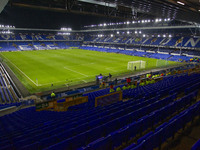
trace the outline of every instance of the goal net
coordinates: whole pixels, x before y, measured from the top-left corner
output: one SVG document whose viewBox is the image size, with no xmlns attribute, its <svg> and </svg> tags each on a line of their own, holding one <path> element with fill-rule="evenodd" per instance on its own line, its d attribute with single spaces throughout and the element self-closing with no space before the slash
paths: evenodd
<svg viewBox="0 0 200 150">
<path fill-rule="evenodd" d="M 166 60 L 158 59 L 156 62 L 156 67 L 158 67 L 167 66 L 168 64 L 168 60 Z"/>
<path fill-rule="evenodd" d="M 136 70 L 140 69 L 144 69 L 146 66 L 146 61 L 138 60 L 140 61 L 132 61 L 128 62 L 128 64 L 127 69 L 132 71 L 135 70 L 136 67 Z"/>
</svg>

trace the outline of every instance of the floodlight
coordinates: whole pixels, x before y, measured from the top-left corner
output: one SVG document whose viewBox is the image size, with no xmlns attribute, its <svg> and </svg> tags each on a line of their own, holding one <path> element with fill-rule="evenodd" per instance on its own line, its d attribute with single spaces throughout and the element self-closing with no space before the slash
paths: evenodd
<svg viewBox="0 0 200 150">
<path fill-rule="evenodd" d="M 178 1 L 176 2 L 181 5 L 185 5 L 185 3 Z"/>
</svg>

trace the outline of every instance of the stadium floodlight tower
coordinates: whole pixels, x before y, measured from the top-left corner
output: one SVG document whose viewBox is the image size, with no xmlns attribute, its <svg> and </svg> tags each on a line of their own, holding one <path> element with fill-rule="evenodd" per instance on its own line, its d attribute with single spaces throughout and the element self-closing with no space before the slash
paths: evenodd
<svg viewBox="0 0 200 150">
<path fill-rule="evenodd" d="M 140 61 L 132 61 L 128 62 L 127 69 L 127 70 L 131 70 L 132 71 L 136 69 L 142 69 L 146 68 L 146 61 L 138 60 Z"/>
</svg>

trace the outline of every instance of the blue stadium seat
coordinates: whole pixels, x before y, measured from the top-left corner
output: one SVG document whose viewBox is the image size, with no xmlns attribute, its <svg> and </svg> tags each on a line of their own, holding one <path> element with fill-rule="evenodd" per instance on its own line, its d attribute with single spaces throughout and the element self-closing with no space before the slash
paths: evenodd
<svg viewBox="0 0 200 150">
<path fill-rule="evenodd" d="M 95 150 L 93 149 L 98 150 L 103 150 L 103 149 L 107 150 L 112 149 L 112 143 L 111 136 L 106 136 L 108 137 L 104 137 L 97 140 L 89 144 L 88 145 L 88 149 L 91 150 Z"/>
<path fill-rule="evenodd" d="M 38 142 L 40 149 L 43 149 L 57 143 L 58 142 L 58 138 L 57 135 L 54 135 L 50 137 L 43 138 Z"/>
<path fill-rule="evenodd" d="M 128 150 L 144 150 L 144 145 L 145 141 L 142 142 L 136 146 L 132 148 L 132 146 L 130 146 L 130 149 L 125 149 Z"/>
<path fill-rule="evenodd" d="M 24 146 L 21 148 L 19 149 L 24 150 L 34 150 L 39 149 L 39 142 L 35 142 L 35 143 L 28 145 Z"/>
<path fill-rule="evenodd" d="M 200 150 L 200 140 L 199 140 L 192 146 L 191 150 Z"/>
<path fill-rule="evenodd" d="M 124 150 L 131 150 L 137 146 L 135 143 L 132 143 L 131 145 L 123 149 Z"/>
<path fill-rule="evenodd" d="M 139 144 L 146 140 L 149 136 L 153 135 L 153 131 L 152 131 L 148 133 L 143 136 L 137 140 L 137 144 Z"/>
</svg>

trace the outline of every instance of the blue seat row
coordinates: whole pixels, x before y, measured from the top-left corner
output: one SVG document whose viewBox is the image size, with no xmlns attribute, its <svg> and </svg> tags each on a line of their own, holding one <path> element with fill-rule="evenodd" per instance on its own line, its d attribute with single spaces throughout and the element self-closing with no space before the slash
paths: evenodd
<svg viewBox="0 0 200 150">
<path fill-rule="evenodd" d="M 191 150 L 200 150 L 200 139 L 192 146 Z"/>
<path fill-rule="evenodd" d="M 198 102 L 174 117 L 167 123 L 163 123 L 162 127 L 157 128 L 153 134 L 152 132 L 145 135 L 143 141 L 137 144 L 138 145 L 133 144 L 133 146 L 129 146 L 126 150 L 152 150 L 157 147 L 160 147 L 162 143 L 166 141 L 168 138 L 173 137 L 176 132 L 182 128 L 195 117 L 200 115 L 200 112 L 197 110 L 200 109 L 200 102 Z"/>
<path fill-rule="evenodd" d="M 125 142 L 134 137 L 138 134 L 146 130 L 151 127 L 155 124 L 171 115 L 175 112 L 180 110 L 184 107 L 191 103 L 190 100 L 192 100 L 194 95 L 194 93 L 192 93 L 188 95 L 179 100 L 172 103 L 160 109 L 155 111 L 148 115 L 143 117 L 137 121 L 130 124 L 119 130 L 115 131 L 114 132 L 110 134 L 112 141 L 113 142 L 109 142 L 112 147 L 112 149 L 115 147 L 119 146 L 124 142 Z M 139 139 L 138 140 L 138 144 L 139 144 L 149 136 L 153 134 L 153 132 L 151 132 Z M 82 149 L 90 149 L 90 144 L 88 144 L 87 147 L 83 147 Z M 95 143 L 97 142 L 93 142 L 91 143 Z M 99 141 L 99 140 L 100 139 L 96 140 Z M 101 146 L 104 147 L 104 145 Z M 131 148 L 133 147 L 132 145 Z M 160 126 L 159 128 L 161 128 Z M 181 104 L 183 105 L 180 105 Z"/>
<path fill-rule="evenodd" d="M 3 144 L 10 143 L 11 148 L 19 149 L 32 145 L 40 148 L 44 148 L 53 145 L 61 144 L 66 140 L 70 148 L 74 148 L 73 141 L 79 137 L 83 137 L 87 140 L 80 146 L 86 146 L 103 137 L 111 136 L 111 139 L 119 139 L 123 136 L 123 140 L 117 140 L 120 141 L 131 138 L 130 133 L 134 134 L 136 131 L 133 130 L 138 123 L 139 125 L 138 132 L 142 132 L 153 125 L 156 124 L 165 117 L 173 112 L 191 103 L 187 96 L 182 98 L 181 101 L 174 101 L 176 98 L 176 93 L 163 99 L 159 100 L 165 93 L 170 91 L 177 86 L 185 85 L 185 80 L 192 79 L 190 83 L 197 82 L 198 75 L 193 75 L 189 76 L 185 75 L 180 77 L 169 77 L 153 85 L 148 85 L 143 87 L 139 87 L 133 90 L 143 93 L 144 98 L 135 99 L 133 98 L 125 102 L 119 102 L 108 106 L 102 107 L 92 108 L 88 110 L 61 112 L 48 112 L 50 111 L 35 112 L 35 107 L 21 110 L 9 115 L 0 118 L 0 133 L 1 131 L 0 140 Z M 155 93 L 157 88 L 163 89 L 163 91 Z M 156 97 L 151 97 L 155 94 L 160 94 Z M 117 143 L 112 142 L 115 147 L 117 146 Z M 104 94 L 104 89 L 99 92 Z M 100 139 L 102 142 L 107 140 Z M 176 79 L 180 82 L 175 82 Z M 149 113 L 152 116 L 148 116 Z M 172 88 L 169 86 L 172 85 Z"/>
</svg>

